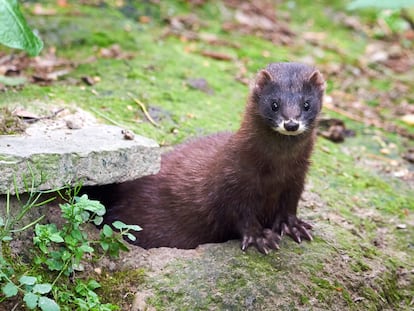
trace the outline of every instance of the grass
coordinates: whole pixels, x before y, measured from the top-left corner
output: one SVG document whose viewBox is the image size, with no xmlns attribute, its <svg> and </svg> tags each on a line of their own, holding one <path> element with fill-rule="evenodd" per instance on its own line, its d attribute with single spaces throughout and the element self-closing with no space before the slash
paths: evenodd
<svg viewBox="0 0 414 311">
<path fill-rule="evenodd" d="M 114 2 L 106 2 L 109 8 L 74 4 L 67 8 L 58 8 L 56 16 L 30 16 L 29 22 L 38 29 L 48 47 L 55 46 L 58 56 L 69 59 L 78 65 L 66 76 L 48 87 L 28 83 L 22 90 L 12 90 L 1 94 L 1 105 L 9 107 L 24 106 L 34 109 L 47 109 L 52 106 L 80 107 L 93 113 L 104 122 L 114 122 L 151 138 L 163 145 L 175 144 L 191 137 L 219 131 L 238 129 L 249 87 L 234 79 L 241 69 L 246 68 L 245 77 L 252 78 L 257 70 L 272 61 L 299 61 L 311 58 L 317 66 L 325 69 L 337 64 L 358 68 L 370 41 L 366 32 L 351 30 L 338 17 L 346 5 L 339 1 L 310 1 L 296 0 L 277 5 L 277 17 L 288 20 L 297 37 L 290 46 L 276 45 L 257 36 L 223 31 L 220 24 L 231 18 L 222 11 L 222 1 L 210 1 L 197 9 L 183 1 L 161 1 L 159 5 L 144 1 L 140 2 L 125 1 L 125 6 L 118 8 Z M 406 169 L 412 172 L 414 168 L 401 160 L 401 153 L 414 143 L 394 133 L 387 133 L 324 109 L 324 115 L 343 119 L 348 127 L 357 133 L 356 137 L 347 139 L 344 144 L 335 144 L 323 139 L 318 140 L 312 160 L 313 164 L 308 178 L 312 192 L 321 196 L 320 209 L 312 213 L 313 220 L 319 224 L 313 243 L 299 245 L 284 240 L 281 251 L 266 257 L 251 253 L 237 257 L 233 254 L 219 262 L 228 262 L 222 275 L 209 280 L 210 272 L 206 267 L 219 264 L 205 261 L 182 262 L 160 281 L 145 277 L 146 286 L 153 288 L 156 295 L 148 301 L 161 309 L 180 303 L 208 308 L 212 305 L 231 308 L 233 302 L 219 295 L 227 292 L 236 293 L 240 304 L 252 298 L 264 305 L 274 303 L 267 298 L 273 295 L 294 297 L 296 302 L 278 302 L 281 309 L 308 308 L 314 306 L 316 298 L 320 306 L 327 308 L 336 304 L 350 310 L 401 307 L 410 303 L 409 298 L 414 291 L 412 282 L 404 287 L 398 269 L 412 271 L 413 245 L 414 234 L 410 228 L 414 211 L 412 183 L 395 177 L 395 171 Z M 211 46 L 203 41 L 189 41 L 175 36 L 165 37 L 166 19 L 195 12 L 201 22 L 197 33 L 212 34 L 223 40 L 239 44 L 240 48 L 225 46 Z M 380 107 L 382 94 L 389 93 L 404 76 L 387 75 L 362 81 L 373 96 L 367 102 L 372 109 Z M 135 54 L 131 59 L 103 58 L 100 50 L 119 43 L 123 52 Z M 345 75 L 328 75 L 328 93 L 336 101 L 342 100 L 334 91 L 341 88 Z M 186 81 L 192 78 L 204 78 L 214 92 L 210 94 L 191 88 Z M 149 123 L 129 94 L 146 105 L 161 127 L 155 127 Z M 233 57 L 234 61 L 218 61 L 200 55 L 202 50 L 214 50 Z M 121 273 L 112 280 L 102 280 L 102 293 L 122 282 L 125 276 Z M 307 33 L 323 33 L 322 44 L 311 44 L 302 38 Z M 359 18 L 363 25 L 373 25 L 376 15 L 368 10 Z M 182 292 L 194 283 L 207 292 L 196 293 L 190 298 Z M 91 87 L 80 82 L 83 76 L 98 77 L 101 81 Z M 414 84 L 408 83 L 406 97 L 397 99 L 413 103 Z M 378 277 L 367 283 L 362 280 L 372 274 Z M 362 101 L 356 89 L 349 96 Z M 408 226 L 408 230 L 400 230 L 395 227 L 400 223 Z M 147 23 L 137 22 L 144 16 L 150 17 Z M 380 153 L 384 147 L 390 149 L 390 154 Z M 29 13 L 33 4 L 28 4 L 26 9 Z M 193 273 L 200 268 L 201 276 Z M 219 284 L 220 293 L 213 291 Z M 414 128 L 404 125 L 412 133 Z M 94 56 L 94 61 L 85 61 Z"/>
</svg>

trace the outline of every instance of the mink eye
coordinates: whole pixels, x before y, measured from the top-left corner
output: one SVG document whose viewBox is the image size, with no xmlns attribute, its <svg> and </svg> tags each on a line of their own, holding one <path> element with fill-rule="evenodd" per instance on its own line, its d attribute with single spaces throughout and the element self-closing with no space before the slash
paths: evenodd
<svg viewBox="0 0 414 311">
<path fill-rule="evenodd" d="M 306 112 L 307 111 L 310 109 L 310 104 L 309 100 L 306 100 L 303 104 L 303 108 Z"/>
<path fill-rule="evenodd" d="M 279 103 L 277 101 L 273 101 L 271 104 L 271 109 L 276 112 L 277 111 L 279 110 Z"/>
</svg>

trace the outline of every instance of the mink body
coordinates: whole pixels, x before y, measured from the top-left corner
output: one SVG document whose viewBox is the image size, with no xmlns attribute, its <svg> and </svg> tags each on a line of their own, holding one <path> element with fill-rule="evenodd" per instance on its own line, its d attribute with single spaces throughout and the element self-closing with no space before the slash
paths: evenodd
<svg viewBox="0 0 414 311">
<path fill-rule="evenodd" d="M 222 242 L 232 239 L 241 239 L 242 250 L 254 245 L 263 254 L 279 247 L 280 235 L 287 234 L 298 242 L 304 239 L 311 240 L 310 225 L 297 218 L 297 205 L 303 191 L 311 153 L 315 138 L 316 119 L 321 107 L 324 88 L 324 81 L 320 73 L 312 67 L 295 63 L 272 63 L 259 72 L 249 94 L 244 117 L 239 130 L 235 133 L 221 133 L 193 140 L 179 146 L 162 156 L 161 169 L 158 174 L 144 177 L 133 181 L 101 187 L 97 196 L 109 210 L 105 222 L 110 224 L 117 219 L 129 224 L 138 224 L 144 229 L 136 234 L 136 244 L 145 248 L 160 247 L 194 248 L 203 243 Z"/>
</svg>

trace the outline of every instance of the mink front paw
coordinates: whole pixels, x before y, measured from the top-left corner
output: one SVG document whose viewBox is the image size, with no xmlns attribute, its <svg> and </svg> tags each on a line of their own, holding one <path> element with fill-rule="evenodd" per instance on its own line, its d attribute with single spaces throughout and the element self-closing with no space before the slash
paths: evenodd
<svg viewBox="0 0 414 311">
<path fill-rule="evenodd" d="M 249 246 L 253 246 L 257 248 L 257 250 L 266 255 L 273 249 L 279 249 L 279 243 L 281 239 L 280 235 L 273 231 L 269 229 L 264 229 L 261 235 L 256 235 L 247 234 L 243 235 L 241 246 L 241 248 L 244 252 Z"/>
<path fill-rule="evenodd" d="M 295 242 L 300 243 L 304 239 L 311 241 L 313 239 L 311 233 L 308 231 L 312 229 L 312 225 L 303 221 L 299 219 L 294 215 L 289 215 L 285 220 L 275 225 L 274 231 L 279 232 L 282 236 L 285 234 L 291 237 Z"/>
</svg>

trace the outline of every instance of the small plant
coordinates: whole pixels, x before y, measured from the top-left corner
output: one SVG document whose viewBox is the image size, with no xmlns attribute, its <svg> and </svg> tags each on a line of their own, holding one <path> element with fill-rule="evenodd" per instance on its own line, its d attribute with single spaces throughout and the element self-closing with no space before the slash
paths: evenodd
<svg viewBox="0 0 414 311">
<path fill-rule="evenodd" d="M 12 111 L 6 107 L 2 107 L 1 109 L 0 107 L 0 135 L 8 135 L 20 133 L 24 132 L 26 128 L 26 124 L 17 116 L 13 115 Z"/>
<path fill-rule="evenodd" d="M 24 293 L 24 297 L 23 299 L 29 309 L 33 309 L 38 307 L 42 310 L 49 311 L 59 310 L 59 307 L 54 300 L 44 296 L 50 292 L 53 286 L 49 283 L 37 283 L 37 277 L 27 276 L 24 275 L 19 278 L 18 282 L 19 282 L 18 286 L 9 280 L 9 282 L 4 286 L 2 290 L 6 297 L 12 297 L 16 295 L 20 289 Z"/>
<path fill-rule="evenodd" d="M 125 237 L 134 240 L 135 236 L 130 233 L 131 230 L 136 231 L 141 230 L 140 226 L 127 225 L 121 222 L 116 222 L 112 225 L 120 231 L 114 231 L 109 225 L 104 225 L 98 240 L 90 240 L 85 229 L 88 224 L 101 225 L 105 211 L 105 207 L 97 201 L 91 200 L 85 195 L 79 196 L 80 185 L 72 189 L 68 189 L 64 195 L 60 190 L 58 193 L 65 203 L 59 205 L 64 222 L 60 227 L 53 223 L 47 224 L 39 224 L 40 218 L 19 229 L 13 229 L 15 224 L 32 208 L 49 203 L 53 198 L 38 203 L 41 193 L 31 193 L 28 200 L 15 218 L 10 215 L 9 195 L 7 195 L 6 214 L 4 218 L 0 218 L 0 236 L 3 246 L 0 250 L 0 285 L 3 297 L 0 296 L 0 302 L 13 297 L 23 297 L 23 301 L 28 309 L 39 309 L 45 311 L 68 310 L 99 310 L 106 311 L 119 309 L 114 305 L 101 303 L 100 298 L 94 291 L 101 286 L 96 280 L 90 279 L 75 278 L 75 272 L 84 270 L 83 262 L 93 259 L 99 254 L 104 255 L 118 256 L 120 251 L 127 251 L 128 249 L 123 239 Z M 13 233 L 29 229 L 34 226 L 34 232 L 33 243 L 35 247 L 33 254 L 32 262 L 26 265 L 17 263 L 10 254 L 10 243 L 13 239 Z M 74 278 L 74 282 L 69 281 Z"/>
<path fill-rule="evenodd" d="M 12 240 L 11 234 L 20 232 L 28 229 L 41 220 L 44 216 L 39 217 L 39 218 L 25 226 L 21 228 L 16 228 L 17 222 L 18 224 L 31 209 L 43 206 L 55 199 L 55 197 L 49 198 L 43 201 L 40 201 L 41 197 L 43 194 L 55 192 L 57 190 L 51 191 L 40 191 L 36 192 L 31 190 L 35 188 L 34 174 L 29 165 L 29 171 L 31 172 L 32 180 L 30 186 L 24 178 L 23 180 L 26 190 L 29 194 L 28 199 L 24 202 L 21 200 L 17 186 L 15 182 L 15 190 L 16 198 L 21 205 L 19 210 L 16 215 L 12 215 L 10 207 L 10 192 L 7 193 L 6 198 L 6 204 L 5 215 L 2 217 L 0 214 L 0 242 L 7 242 Z M 39 178 L 41 179 L 40 184 L 44 177 L 44 175 Z"/>
<path fill-rule="evenodd" d="M 29 55 L 34 56 L 39 54 L 43 47 L 43 43 L 39 37 L 31 30 L 19 8 L 17 0 L 0 0 L 0 43 L 10 47 L 25 50 Z"/>
<path fill-rule="evenodd" d="M 388 1 L 366 0 L 354 0 L 347 5 L 347 10 L 359 10 L 363 9 L 370 8 L 377 10 L 376 18 L 388 27 L 389 31 L 393 33 L 400 33 L 410 28 L 414 29 L 414 21 L 406 9 L 414 8 L 414 0 L 400 0 Z"/>
<path fill-rule="evenodd" d="M 104 225 L 100 235 L 100 244 L 103 250 L 108 253 L 113 257 L 119 257 L 119 251 L 126 251 L 128 250 L 127 246 L 123 243 L 122 244 L 121 240 L 117 237 L 122 236 L 126 237 L 132 241 L 136 241 L 136 237 L 128 231 L 139 231 L 142 229 L 136 225 L 127 225 L 120 221 L 115 221 L 112 225 L 120 232 L 114 232 L 112 228 L 106 224 Z"/>
<path fill-rule="evenodd" d="M 0 297 L 0 302 L 8 298 L 14 297 L 20 293 L 23 295 L 23 299 L 27 307 L 31 309 L 38 307 L 42 310 L 49 311 L 60 310 L 56 302 L 46 296 L 51 290 L 51 284 L 38 282 L 37 277 L 28 276 L 23 273 L 17 281 L 16 273 L 15 269 L 17 265 L 10 259 L 10 248 L 9 244 L 13 239 L 13 234 L 27 230 L 41 220 L 45 216 L 42 216 L 28 224 L 20 228 L 16 228 L 17 223 L 19 223 L 31 209 L 40 207 L 54 200 L 54 196 L 40 202 L 41 196 L 48 192 L 35 192 L 29 191 L 29 198 L 23 203 L 15 186 L 16 198 L 22 204 L 16 215 L 12 215 L 10 204 L 10 192 L 6 196 L 6 207 L 4 217 L 0 216 L 0 284 L 3 297 Z M 34 188 L 34 181 L 33 177 L 30 190 Z M 26 183 L 26 189 L 30 188 Z"/>
</svg>

